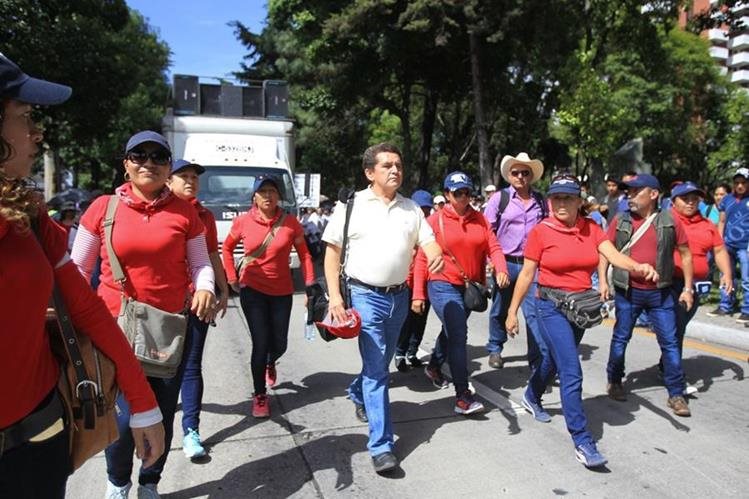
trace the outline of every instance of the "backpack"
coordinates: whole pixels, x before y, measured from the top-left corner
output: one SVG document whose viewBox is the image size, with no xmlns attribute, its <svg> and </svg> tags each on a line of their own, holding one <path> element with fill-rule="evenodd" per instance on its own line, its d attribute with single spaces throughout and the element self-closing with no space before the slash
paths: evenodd
<svg viewBox="0 0 749 499">
<path fill-rule="evenodd" d="M 501 189 L 498 194 L 500 195 L 500 202 L 499 202 L 496 220 L 496 227 L 498 228 L 500 223 L 502 214 L 510 202 L 510 196 L 506 189 Z M 548 209 L 547 204 L 543 196 L 536 191 L 531 190 L 530 193 L 533 198 L 539 205 L 541 209 L 541 219 L 544 219 L 548 217 Z"/>
</svg>

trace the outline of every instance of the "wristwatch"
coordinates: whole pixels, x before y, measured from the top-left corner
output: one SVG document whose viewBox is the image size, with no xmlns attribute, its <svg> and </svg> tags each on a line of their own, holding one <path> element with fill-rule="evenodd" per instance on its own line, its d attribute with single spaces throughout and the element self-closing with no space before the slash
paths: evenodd
<svg viewBox="0 0 749 499">
<path fill-rule="evenodd" d="M 687 292 L 691 294 L 694 294 L 694 289 L 692 288 L 685 287 L 684 289 L 683 287 L 683 292 Z"/>
</svg>

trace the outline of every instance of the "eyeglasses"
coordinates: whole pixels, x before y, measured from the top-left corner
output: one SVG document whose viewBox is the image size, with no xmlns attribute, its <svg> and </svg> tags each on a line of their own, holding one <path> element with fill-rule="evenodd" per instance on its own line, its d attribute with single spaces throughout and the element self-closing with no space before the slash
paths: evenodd
<svg viewBox="0 0 749 499">
<path fill-rule="evenodd" d="M 512 170 L 510 173 L 511 176 L 516 177 L 527 177 L 531 176 L 531 171 L 529 170 Z"/>
<path fill-rule="evenodd" d="M 167 152 L 163 150 L 159 150 L 148 153 L 148 152 L 140 150 L 134 150 L 127 153 L 126 158 L 130 161 L 140 165 L 145 164 L 150 158 L 154 165 L 162 166 L 168 164 L 171 159 L 171 155 Z"/>
<path fill-rule="evenodd" d="M 457 190 L 452 192 L 452 194 L 455 198 L 466 197 L 471 195 L 471 191 L 468 189 L 459 189 Z"/>
</svg>

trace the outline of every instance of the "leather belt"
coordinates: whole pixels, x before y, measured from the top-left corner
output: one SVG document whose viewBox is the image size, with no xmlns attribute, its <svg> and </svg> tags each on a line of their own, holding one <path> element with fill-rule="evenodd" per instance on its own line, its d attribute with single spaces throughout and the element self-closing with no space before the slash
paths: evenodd
<svg viewBox="0 0 749 499">
<path fill-rule="evenodd" d="M 524 262 L 524 257 L 522 256 L 517 256 L 505 255 L 505 260 L 512 263 L 519 264 L 523 264 Z"/>
<path fill-rule="evenodd" d="M 353 278 L 349 278 L 349 282 L 354 285 L 362 287 L 380 293 L 396 293 L 401 291 L 407 288 L 407 284 L 405 282 L 400 284 L 388 286 L 376 286 L 368 284 Z"/>
<path fill-rule="evenodd" d="M 63 407 L 56 389 L 55 389 L 48 403 L 42 408 L 30 414 L 20 421 L 0 431 L 0 457 L 6 452 L 32 439 L 51 427 L 61 419 L 63 415 Z"/>
</svg>

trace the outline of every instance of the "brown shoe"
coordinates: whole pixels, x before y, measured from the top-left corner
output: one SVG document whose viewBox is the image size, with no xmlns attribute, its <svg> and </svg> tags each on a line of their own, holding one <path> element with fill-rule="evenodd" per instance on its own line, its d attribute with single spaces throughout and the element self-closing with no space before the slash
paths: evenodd
<svg viewBox="0 0 749 499">
<path fill-rule="evenodd" d="M 504 364 L 504 360 L 501 355 L 500 353 L 492 353 L 489 355 L 489 359 L 488 363 L 490 367 L 497 369 L 499 369 L 503 368 Z"/>
<path fill-rule="evenodd" d="M 612 383 L 607 384 L 607 393 L 610 398 L 617 401 L 627 401 L 627 396 L 625 392 L 621 383 Z"/>
<path fill-rule="evenodd" d="M 683 396 L 675 396 L 669 398 L 667 404 L 672 410 L 675 415 L 683 417 L 690 417 L 691 413 L 686 400 Z"/>
</svg>

